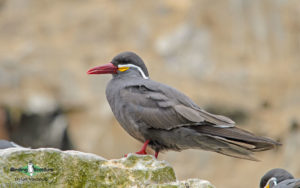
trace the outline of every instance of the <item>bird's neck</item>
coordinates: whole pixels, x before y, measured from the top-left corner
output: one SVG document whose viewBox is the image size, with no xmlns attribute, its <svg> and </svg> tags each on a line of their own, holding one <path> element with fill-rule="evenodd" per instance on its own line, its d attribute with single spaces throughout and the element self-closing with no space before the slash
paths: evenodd
<svg viewBox="0 0 300 188">
<path fill-rule="evenodd" d="M 128 70 L 117 74 L 113 74 L 113 79 L 133 79 L 131 78 L 140 79 L 146 79 L 140 74 L 141 73 L 135 70 Z"/>
</svg>

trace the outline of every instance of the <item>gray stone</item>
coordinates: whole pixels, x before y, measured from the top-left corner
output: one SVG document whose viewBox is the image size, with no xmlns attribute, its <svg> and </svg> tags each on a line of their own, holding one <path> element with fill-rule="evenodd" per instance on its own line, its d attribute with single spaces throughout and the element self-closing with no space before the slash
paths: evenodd
<svg viewBox="0 0 300 188">
<path fill-rule="evenodd" d="M 34 186 L 43 187 L 53 186 L 64 187 L 151 187 L 155 188 L 160 187 L 203 187 L 208 188 L 213 187 L 210 183 L 204 180 L 195 179 L 191 179 L 184 181 L 177 181 L 175 175 L 173 168 L 165 161 L 157 161 L 154 157 L 149 155 L 141 156 L 142 155 L 129 154 L 126 158 L 107 160 L 97 155 L 74 151 L 61 151 L 57 149 L 47 148 L 34 149 L 18 148 L 9 148 L 0 150 L 0 187 L 8 187 L 15 186 L 30 187 Z"/>
<path fill-rule="evenodd" d="M 167 34 L 159 37 L 156 41 L 155 46 L 157 53 L 161 55 L 164 59 L 164 61 L 167 65 L 168 69 L 172 69 L 173 72 L 180 72 L 185 74 L 193 75 L 197 77 L 203 77 L 207 73 L 213 68 L 213 63 L 208 56 L 210 56 L 209 52 L 211 44 L 211 38 L 210 34 L 206 29 L 202 28 L 198 28 L 193 25 L 189 24 L 183 24 L 175 28 L 173 32 Z"/>
</svg>

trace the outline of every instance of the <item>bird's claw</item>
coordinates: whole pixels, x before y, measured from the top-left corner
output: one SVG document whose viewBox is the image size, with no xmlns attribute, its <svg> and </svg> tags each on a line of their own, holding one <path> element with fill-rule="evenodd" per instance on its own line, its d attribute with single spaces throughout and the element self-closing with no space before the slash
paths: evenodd
<svg viewBox="0 0 300 188">
<path fill-rule="evenodd" d="M 137 151 L 139 152 L 135 152 L 135 154 L 142 155 L 147 155 L 147 152 L 145 151 Z M 127 157 L 128 155 L 129 154 L 125 154 L 124 157 Z"/>
<path fill-rule="evenodd" d="M 139 151 L 134 154 L 142 155 L 146 155 L 148 153 L 145 151 Z"/>
</svg>

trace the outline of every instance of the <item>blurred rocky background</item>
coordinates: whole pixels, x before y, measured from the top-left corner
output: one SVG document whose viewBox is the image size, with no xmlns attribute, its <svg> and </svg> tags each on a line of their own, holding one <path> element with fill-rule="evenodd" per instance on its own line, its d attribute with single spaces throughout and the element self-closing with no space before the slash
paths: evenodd
<svg viewBox="0 0 300 188">
<path fill-rule="evenodd" d="M 282 142 L 283 146 L 276 150 L 264 152 L 257 155 L 261 162 L 253 162 L 236 159 L 209 152 L 189 150 L 180 153 L 170 152 L 160 155 L 159 159 L 167 160 L 173 167 L 179 179 L 196 178 L 207 179 L 218 187 L 243 188 L 258 187 L 260 177 L 271 168 L 279 167 L 287 169 L 296 177 L 300 177 L 300 22 L 300 0 L 227 0 L 221 1 L 211 0 L 187 1 L 175 0 L 156 1 L 120 0 L 0 0 L 0 139 L 10 139 L 23 146 L 38 147 L 56 147 L 64 150 L 73 149 L 98 154 L 106 158 L 119 158 L 129 152 L 137 151 L 143 145 L 126 134 L 115 120 L 105 97 L 105 87 L 111 76 L 89 76 L 85 73 L 89 68 L 109 62 L 118 53 L 124 51 L 134 51 L 142 57 L 147 65 L 152 79 L 168 84 L 184 92 L 203 108 L 212 112 L 227 115 L 236 121 L 238 125 L 255 133 L 273 138 Z"/>
</svg>

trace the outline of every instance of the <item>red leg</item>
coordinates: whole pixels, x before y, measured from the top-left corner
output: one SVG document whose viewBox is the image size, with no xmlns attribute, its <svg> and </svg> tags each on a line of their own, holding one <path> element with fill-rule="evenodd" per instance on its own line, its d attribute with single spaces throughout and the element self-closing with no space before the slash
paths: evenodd
<svg viewBox="0 0 300 188">
<path fill-rule="evenodd" d="M 143 146 L 140 151 L 136 152 L 136 154 L 144 155 L 147 154 L 146 151 L 147 145 L 149 144 L 150 140 L 146 140 Z M 126 155 L 123 156 L 127 157 L 127 153 Z"/>
<path fill-rule="evenodd" d="M 140 154 L 143 155 L 147 154 L 146 151 L 147 145 L 149 144 L 150 140 L 146 140 L 143 146 L 140 151 L 136 152 L 136 154 Z"/>
<path fill-rule="evenodd" d="M 159 151 L 155 151 L 155 158 L 157 158 L 159 153 Z"/>
</svg>

